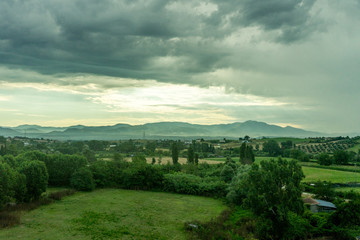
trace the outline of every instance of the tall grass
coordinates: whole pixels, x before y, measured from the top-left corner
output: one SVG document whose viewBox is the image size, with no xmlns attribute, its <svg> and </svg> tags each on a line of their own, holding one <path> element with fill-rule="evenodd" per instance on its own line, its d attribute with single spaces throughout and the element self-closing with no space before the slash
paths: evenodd
<svg viewBox="0 0 360 240">
<path fill-rule="evenodd" d="M 75 190 L 71 190 L 65 189 L 67 190 L 63 190 L 51 193 L 46 196 L 44 196 L 37 200 L 28 203 L 14 204 L 10 204 L 3 208 L 0 212 L 0 229 L 3 228 L 7 228 L 15 226 L 21 223 L 21 216 L 22 212 L 26 212 L 31 211 L 40 207 L 41 206 L 50 204 L 56 201 L 57 200 L 61 200 L 63 197 L 72 195 L 76 192 Z"/>
</svg>

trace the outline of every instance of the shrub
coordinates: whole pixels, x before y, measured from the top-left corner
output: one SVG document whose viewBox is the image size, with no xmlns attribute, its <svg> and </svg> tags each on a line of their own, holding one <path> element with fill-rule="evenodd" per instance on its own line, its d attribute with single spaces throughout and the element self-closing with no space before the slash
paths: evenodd
<svg viewBox="0 0 360 240">
<path fill-rule="evenodd" d="M 6 228 L 14 226 L 20 224 L 20 213 L 18 212 L 9 212 L 5 211 L 7 212 L 0 212 L 0 229 L 2 228 Z"/>
<path fill-rule="evenodd" d="M 92 173 L 89 168 L 83 167 L 81 168 L 80 168 L 75 172 L 74 173 L 71 178 L 70 181 L 71 186 L 77 190 L 84 191 L 91 191 L 95 189 L 95 184 Z"/>
<path fill-rule="evenodd" d="M 163 173 L 161 167 L 162 166 L 143 164 L 145 163 L 137 163 L 133 164 L 122 172 L 122 182 L 121 184 L 124 188 L 140 190 L 138 189 L 147 190 L 157 188 L 162 186 L 163 177 Z"/>
<path fill-rule="evenodd" d="M 203 178 L 190 174 L 182 173 L 178 172 L 173 174 L 165 174 L 163 183 L 164 191 L 179 193 L 194 195 L 212 196 L 223 197 L 226 191 L 226 184 L 217 177 L 209 177 Z"/>
<path fill-rule="evenodd" d="M 68 196 L 73 195 L 76 191 L 72 189 L 68 189 L 60 191 L 50 193 L 48 196 L 48 198 L 55 200 L 60 200 L 64 197 Z"/>
</svg>

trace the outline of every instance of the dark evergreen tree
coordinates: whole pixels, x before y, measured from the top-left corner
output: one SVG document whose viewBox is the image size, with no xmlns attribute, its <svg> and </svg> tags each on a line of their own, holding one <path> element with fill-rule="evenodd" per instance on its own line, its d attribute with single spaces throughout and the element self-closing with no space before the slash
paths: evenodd
<svg viewBox="0 0 360 240">
<path fill-rule="evenodd" d="M 187 162 L 193 164 L 194 162 L 194 151 L 191 145 L 188 149 L 188 151 Z"/>
<path fill-rule="evenodd" d="M 263 145 L 263 150 L 264 152 L 268 152 L 269 156 L 274 157 L 279 156 L 281 154 L 281 150 L 278 144 L 275 140 L 270 140 L 266 142 Z"/>
<path fill-rule="evenodd" d="M 251 164 L 255 161 L 255 157 L 251 146 L 246 144 L 247 143 L 243 142 L 240 148 L 240 163 L 245 164 Z"/>
<path fill-rule="evenodd" d="M 178 164 L 179 153 L 178 146 L 176 142 L 174 142 L 171 147 L 172 156 L 172 160 L 174 165 L 177 164 Z"/>
</svg>

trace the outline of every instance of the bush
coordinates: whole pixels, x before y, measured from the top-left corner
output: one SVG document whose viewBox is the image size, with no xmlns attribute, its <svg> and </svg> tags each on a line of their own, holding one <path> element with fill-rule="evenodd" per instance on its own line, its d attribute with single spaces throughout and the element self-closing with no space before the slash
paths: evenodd
<svg viewBox="0 0 360 240">
<path fill-rule="evenodd" d="M 82 191 L 91 191 L 95 189 L 95 184 L 92 173 L 89 168 L 83 167 L 81 168 L 80 168 L 75 172 L 74 173 L 71 178 L 70 181 L 71 186 L 77 190 Z"/>
<path fill-rule="evenodd" d="M 144 190 L 148 190 L 156 188 L 162 188 L 163 174 L 161 166 L 155 165 L 149 165 L 145 163 L 137 163 L 135 164 L 131 164 L 129 168 L 125 169 L 122 173 L 122 181 L 121 186 L 128 189 Z"/>
<path fill-rule="evenodd" d="M 92 171 L 94 182 L 95 180 L 96 187 L 115 187 L 117 184 L 117 179 L 121 174 L 120 169 L 118 165 L 122 163 L 109 162 L 107 161 L 94 161 L 90 166 L 90 170 Z"/>
<path fill-rule="evenodd" d="M 60 200 L 64 197 L 68 196 L 73 195 L 76 191 L 72 189 L 65 189 L 67 190 L 56 191 L 58 192 L 53 192 L 48 195 L 48 198 L 55 200 Z"/>
<path fill-rule="evenodd" d="M 226 184 L 218 178 L 214 177 L 201 178 L 201 177 L 190 174 L 182 173 L 178 172 L 173 174 L 164 174 L 164 180 L 163 184 L 164 188 L 164 191 L 179 193 L 194 195 L 213 196 L 221 197 L 225 196 L 226 190 Z"/>
</svg>

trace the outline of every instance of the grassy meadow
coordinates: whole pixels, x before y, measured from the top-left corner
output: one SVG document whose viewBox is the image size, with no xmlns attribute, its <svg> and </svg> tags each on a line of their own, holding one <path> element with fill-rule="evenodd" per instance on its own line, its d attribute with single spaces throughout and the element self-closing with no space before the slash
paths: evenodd
<svg viewBox="0 0 360 240">
<path fill-rule="evenodd" d="M 98 240 L 105 239 L 185 239 L 185 233 L 183 229 L 184 222 L 194 220 L 207 221 L 214 217 L 218 216 L 222 210 L 226 208 L 221 201 L 209 198 L 176 194 L 153 192 L 137 191 L 114 189 L 103 189 L 87 193 L 81 192 L 50 205 L 44 206 L 23 215 L 21 224 L 13 228 L 0 230 L 0 239 L 4 239 L 8 240 L 19 239 L 65 240 L 70 239 L 94 239 Z"/>
<path fill-rule="evenodd" d="M 330 181 L 333 183 L 343 183 L 356 182 L 360 182 L 360 173 L 358 173 L 343 171 L 328 169 L 309 167 L 303 166 L 302 168 L 305 176 L 306 176 L 304 180 L 306 182 L 314 182 L 319 180 L 322 181 Z"/>
</svg>

